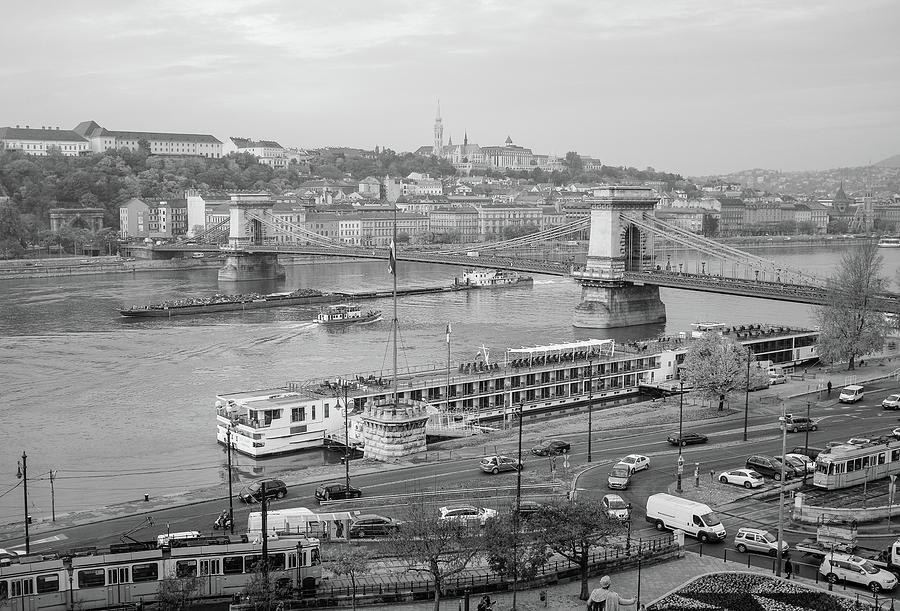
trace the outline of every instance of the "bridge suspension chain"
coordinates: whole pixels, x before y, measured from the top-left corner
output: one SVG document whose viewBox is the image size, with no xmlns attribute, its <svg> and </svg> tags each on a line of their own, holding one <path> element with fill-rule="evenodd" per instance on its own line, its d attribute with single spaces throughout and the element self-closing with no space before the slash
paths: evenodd
<svg viewBox="0 0 900 611">
<path fill-rule="evenodd" d="M 547 241 L 557 239 L 581 232 L 590 227 L 590 218 L 575 220 L 567 224 L 553 227 L 534 233 L 498 242 L 486 243 L 478 243 L 476 248 L 480 251 L 503 250 L 513 248 L 532 246 Z M 441 251 L 449 254 L 461 254 L 472 248 L 471 244 L 468 248 Z"/>
<path fill-rule="evenodd" d="M 226 219 L 196 234 L 192 237 L 185 236 L 181 236 L 176 240 L 176 244 L 193 240 L 198 242 L 207 243 L 212 242 L 214 237 L 215 238 L 228 235 L 230 219 L 226 217 Z"/>
<path fill-rule="evenodd" d="M 295 224 L 278 218 L 277 223 L 274 216 L 271 218 L 254 213 L 248 213 L 246 217 L 259 221 L 271 229 L 285 233 L 284 229 L 288 229 L 287 235 L 292 238 L 301 238 L 315 245 L 334 248 L 347 249 L 349 246 L 306 229 L 301 226 Z"/>
</svg>

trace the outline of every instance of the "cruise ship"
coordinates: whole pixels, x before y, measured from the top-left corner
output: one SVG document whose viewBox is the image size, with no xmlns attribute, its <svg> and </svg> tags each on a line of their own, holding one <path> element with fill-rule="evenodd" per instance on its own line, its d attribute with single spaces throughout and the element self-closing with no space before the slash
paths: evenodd
<svg viewBox="0 0 900 611">
<path fill-rule="evenodd" d="M 554 413 L 574 413 L 586 408 L 590 398 L 597 407 L 631 400 L 643 385 L 656 385 L 675 378 L 692 337 L 686 332 L 676 336 L 618 345 L 614 340 L 590 340 L 541 346 L 506 349 L 501 360 L 491 361 L 484 357 L 454 366 L 428 365 L 398 370 L 397 398 L 429 402 L 436 418 L 476 427 L 500 423 L 520 404 L 527 420 Z M 217 440 L 224 444 L 230 428 L 232 447 L 243 454 L 259 458 L 323 446 L 330 439 L 343 441 L 345 428 L 344 406 L 349 404 L 348 420 L 351 445 L 361 445 L 362 422 L 354 416 L 366 405 L 391 399 L 394 381 L 380 372 L 369 372 L 349 376 L 287 383 L 283 387 L 221 394 L 216 397 Z M 730 335 L 751 349 L 757 358 L 787 367 L 816 359 L 817 331 L 765 325 L 728 326 L 718 323 L 699 323 L 698 332 L 714 332 Z"/>
</svg>

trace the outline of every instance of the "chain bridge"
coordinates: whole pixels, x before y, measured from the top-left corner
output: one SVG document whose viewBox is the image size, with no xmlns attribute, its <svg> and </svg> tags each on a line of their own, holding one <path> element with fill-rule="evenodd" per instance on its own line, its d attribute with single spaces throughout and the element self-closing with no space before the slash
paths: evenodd
<svg viewBox="0 0 900 611">
<path fill-rule="evenodd" d="M 495 268 L 529 273 L 571 277 L 582 285 L 582 298 L 574 313 L 574 326 L 589 328 L 609 328 L 666 321 L 665 307 L 659 296 L 659 287 L 718 293 L 819 305 L 826 303 L 826 281 L 800 269 L 791 268 L 659 220 L 652 214 L 658 200 L 647 187 L 615 186 L 600 190 L 590 201 L 590 215 L 559 226 L 509 240 L 449 246 L 411 246 L 396 249 L 396 260 L 457 266 Z M 154 252 L 176 255 L 180 252 L 213 251 L 226 254 L 224 266 L 218 273 L 221 280 L 274 279 L 284 274 L 278 255 L 299 255 L 388 260 L 391 248 L 384 246 L 393 228 L 385 227 L 377 246 L 350 246 L 340 240 L 323 236 L 274 213 L 271 200 L 235 197 L 231 205 L 230 217 L 190 240 L 152 247 Z M 878 310 L 899 313 L 898 295 L 886 294 L 876 299 Z M 581 245 L 580 251 L 568 248 L 573 243 Z M 227 245 L 217 245 L 227 237 Z"/>
</svg>

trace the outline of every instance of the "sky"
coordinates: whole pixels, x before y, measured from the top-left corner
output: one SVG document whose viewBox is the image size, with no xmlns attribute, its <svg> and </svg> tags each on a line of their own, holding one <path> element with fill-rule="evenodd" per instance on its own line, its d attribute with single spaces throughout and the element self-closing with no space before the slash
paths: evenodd
<svg viewBox="0 0 900 611">
<path fill-rule="evenodd" d="M 863 166 L 900 153 L 900 3 L 896 0 L 585 0 L 431 1 L 425 0 L 157 0 L 139 3 L 116 0 L 7 1 L 0 12 L 0 126 L 71 127 L 90 119 L 109 129 L 212 134 L 224 142 L 230 136 L 275 140 L 287 147 L 342 146 L 410 151 L 431 143 L 438 99 L 446 140 L 499 146 L 507 138 L 538 153 L 563 155 L 572 150 L 607 163 L 697 176 L 760 168 L 788 171 Z"/>
</svg>

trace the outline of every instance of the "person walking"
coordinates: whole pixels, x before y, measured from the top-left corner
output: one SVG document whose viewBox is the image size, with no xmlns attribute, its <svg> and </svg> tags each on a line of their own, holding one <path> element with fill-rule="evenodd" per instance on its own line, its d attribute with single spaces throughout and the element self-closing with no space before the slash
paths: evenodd
<svg viewBox="0 0 900 611">
<path fill-rule="evenodd" d="M 621 605 L 629 606 L 635 604 L 636 600 L 633 598 L 624 598 L 619 594 L 609 589 L 611 584 L 609 576 L 605 575 L 600 578 L 599 587 L 592 591 L 588 600 L 587 611 L 619 611 Z"/>
<path fill-rule="evenodd" d="M 789 558 L 785 560 L 784 566 L 785 578 L 789 580 L 792 578 L 793 570 L 793 564 Z"/>
<path fill-rule="evenodd" d="M 830 397 L 832 392 L 832 382 L 829 380 L 827 383 L 827 393 L 828 397 Z"/>
</svg>

